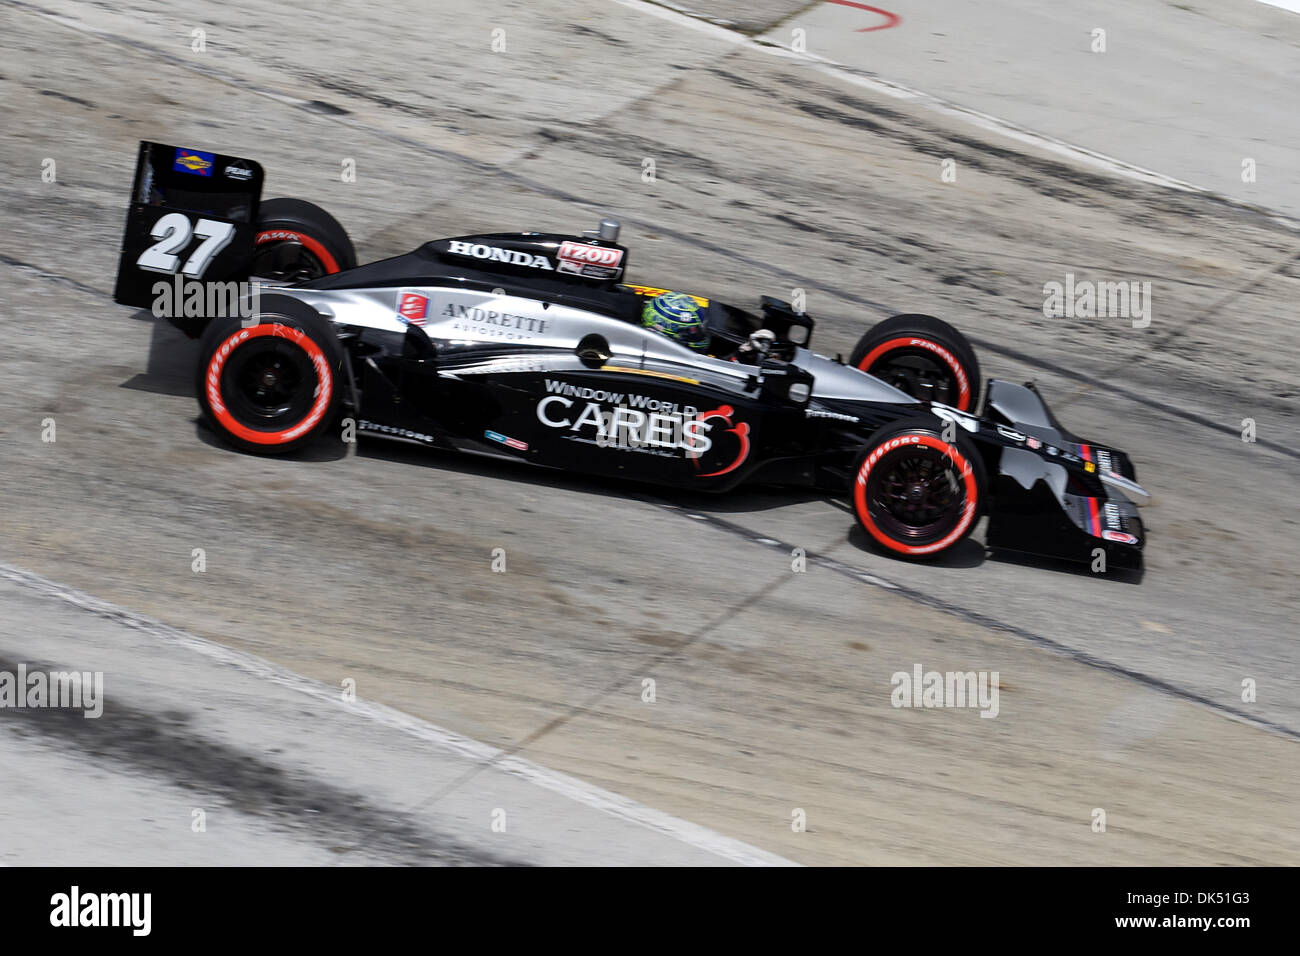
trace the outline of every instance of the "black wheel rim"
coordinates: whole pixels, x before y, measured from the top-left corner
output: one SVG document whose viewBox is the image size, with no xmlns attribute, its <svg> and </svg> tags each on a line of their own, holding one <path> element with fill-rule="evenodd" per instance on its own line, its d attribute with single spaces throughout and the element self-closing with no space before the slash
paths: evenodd
<svg viewBox="0 0 1300 956">
<path fill-rule="evenodd" d="M 869 374 L 920 400 L 937 402 L 955 407 L 960 399 L 960 391 L 955 373 L 947 364 L 927 350 L 907 348 L 901 348 L 887 353 L 868 370 Z"/>
<path fill-rule="evenodd" d="M 317 386 L 317 375 L 309 357 L 298 345 L 276 336 L 264 336 L 247 341 L 232 352 L 222 372 L 222 396 L 233 415 L 249 428 L 272 431 L 301 420 L 313 405 Z"/>
<path fill-rule="evenodd" d="M 911 544 L 926 544 L 942 537 L 960 522 L 966 499 L 965 483 L 959 468 L 952 458 L 939 449 L 914 444 L 892 453 L 876 464 L 867 479 L 866 500 L 872 519 L 882 531 L 893 539 Z"/>
<path fill-rule="evenodd" d="M 319 258 L 300 242 L 288 238 L 265 243 L 256 247 L 250 275 L 287 282 L 298 282 L 316 278 L 327 274 L 327 270 Z"/>
</svg>

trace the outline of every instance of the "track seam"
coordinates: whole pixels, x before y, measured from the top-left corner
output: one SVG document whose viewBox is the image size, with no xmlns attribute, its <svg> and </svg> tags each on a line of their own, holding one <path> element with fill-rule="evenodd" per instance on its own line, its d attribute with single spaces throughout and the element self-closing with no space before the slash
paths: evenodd
<svg viewBox="0 0 1300 956">
<path fill-rule="evenodd" d="M 793 861 L 676 817 L 561 772 L 555 771 L 379 703 L 361 700 L 344 704 L 337 688 L 296 673 L 250 653 L 238 651 L 51 580 L 30 571 L 0 562 L 0 577 L 24 589 L 54 599 L 165 642 L 186 649 L 244 673 L 287 688 L 403 733 L 479 764 L 487 765 L 608 815 L 645 827 L 730 861 L 749 866 L 795 866 Z"/>
<path fill-rule="evenodd" d="M 1020 626 L 1007 623 L 985 614 L 914 588 L 891 581 L 822 553 L 804 549 L 806 560 L 865 585 L 891 591 L 913 602 L 956 617 L 986 629 L 1006 633 L 1095 669 L 1128 679 L 1171 696 L 1207 707 L 1237 721 L 1295 740 L 1300 740 L 1300 731 L 1276 722 L 1249 714 L 1239 709 L 1153 676 L 1098 657 Z M 793 550 L 796 546 L 713 515 L 650 496 L 644 496 L 639 500 L 663 510 L 707 524 L 765 547 Z"/>
</svg>

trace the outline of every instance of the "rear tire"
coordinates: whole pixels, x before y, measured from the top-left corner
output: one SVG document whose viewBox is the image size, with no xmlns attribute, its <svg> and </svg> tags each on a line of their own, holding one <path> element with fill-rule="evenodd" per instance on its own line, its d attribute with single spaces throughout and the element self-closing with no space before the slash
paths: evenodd
<svg viewBox="0 0 1300 956">
<path fill-rule="evenodd" d="M 292 198 L 279 198 L 263 201 L 260 205 L 251 275 L 291 282 L 301 281 L 354 268 L 357 262 L 352 242 L 339 222 L 322 208 L 312 203 Z"/>
<path fill-rule="evenodd" d="M 927 416 L 887 426 L 874 435 L 856 462 L 850 500 L 860 525 L 881 548 L 892 555 L 914 561 L 935 558 L 958 544 L 972 531 L 983 510 L 987 485 L 982 461 L 971 440 L 960 434 L 951 442 L 944 440 L 940 426 Z"/>
<path fill-rule="evenodd" d="M 331 323 L 300 301 L 284 295 L 263 294 L 257 324 L 246 328 L 237 316 L 211 321 L 201 339 L 196 388 L 203 419 L 226 441 L 239 448 L 261 454 L 283 454 L 300 448 L 331 427 L 339 410 L 344 386 L 344 353 Z"/>
<path fill-rule="evenodd" d="M 917 314 L 906 314 L 892 317 L 879 323 L 864 334 L 851 354 L 850 364 L 896 387 L 919 400 L 938 402 L 971 413 L 979 399 L 981 380 L 979 365 L 973 348 L 963 335 L 951 325 L 933 316 Z"/>
</svg>

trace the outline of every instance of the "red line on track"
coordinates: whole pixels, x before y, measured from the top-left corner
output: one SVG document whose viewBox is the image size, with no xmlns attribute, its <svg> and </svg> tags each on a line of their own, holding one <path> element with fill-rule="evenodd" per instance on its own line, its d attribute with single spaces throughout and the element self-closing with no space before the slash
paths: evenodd
<svg viewBox="0 0 1300 956">
<path fill-rule="evenodd" d="M 901 22 L 901 16 L 879 8 L 850 0 L 828 0 L 828 2 L 859 9 L 878 14 L 886 18 L 886 22 L 873 26 L 858 29 L 856 32 L 869 32 L 886 29 L 896 26 Z"/>
</svg>

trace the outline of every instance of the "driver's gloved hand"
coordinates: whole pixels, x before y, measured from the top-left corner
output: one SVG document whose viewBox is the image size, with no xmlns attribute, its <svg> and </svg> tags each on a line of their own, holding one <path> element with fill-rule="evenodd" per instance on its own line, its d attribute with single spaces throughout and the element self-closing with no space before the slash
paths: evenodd
<svg viewBox="0 0 1300 956">
<path fill-rule="evenodd" d="M 760 364 L 770 351 L 776 337 L 774 333 L 766 329 L 760 329 L 750 334 L 748 341 L 737 350 L 739 361 L 748 364 Z"/>
</svg>

